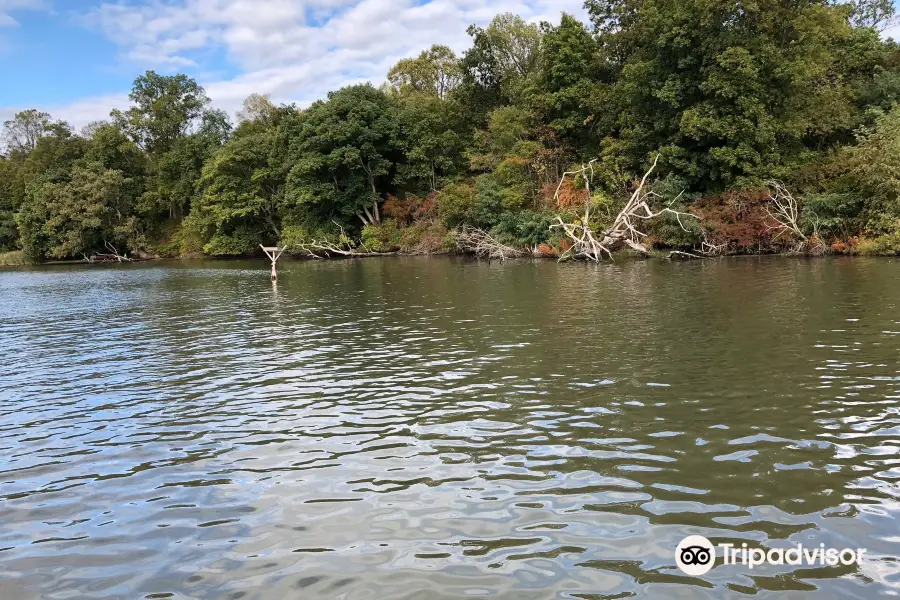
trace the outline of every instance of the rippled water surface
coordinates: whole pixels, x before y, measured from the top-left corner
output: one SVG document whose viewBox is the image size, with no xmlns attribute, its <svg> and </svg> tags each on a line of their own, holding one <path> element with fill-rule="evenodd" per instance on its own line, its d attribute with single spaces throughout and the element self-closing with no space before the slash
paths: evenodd
<svg viewBox="0 0 900 600">
<path fill-rule="evenodd" d="M 593 266 L 530 262 L 493 264 L 437 258 L 285 263 L 274 287 L 264 260 L 0 271 L 0 598 L 513 598 L 872 598 L 900 594 L 900 264 L 891 260 L 751 258 L 690 263 L 632 262 Z M 674 548 L 688 534 L 704 535 L 715 542 L 867 548 L 860 567 L 718 566 L 701 578 L 687 577 L 675 567 Z"/>
</svg>

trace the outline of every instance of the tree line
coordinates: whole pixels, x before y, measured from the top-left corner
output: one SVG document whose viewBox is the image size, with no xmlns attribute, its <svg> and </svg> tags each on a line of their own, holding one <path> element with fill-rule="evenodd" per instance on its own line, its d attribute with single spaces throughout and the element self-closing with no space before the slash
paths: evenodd
<svg viewBox="0 0 900 600">
<path fill-rule="evenodd" d="M 128 107 L 78 131 L 38 110 L 25 110 L 4 124 L 5 155 L 0 158 L 0 252 L 19 250 L 32 260 L 90 257 L 107 249 L 146 256 L 240 255 L 274 243 L 294 249 L 322 246 L 370 251 L 438 252 L 455 248 L 459 228 L 478 228 L 504 244 L 555 256 L 570 244 L 560 230 L 549 227 L 558 215 L 571 224 L 587 213 L 596 231 L 610 223 L 652 161 L 657 163 L 648 197 L 696 217 L 683 224 L 665 216 L 646 225 L 645 240 L 652 248 L 713 249 L 717 252 L 771 252 L 791 248 L 790 232 L 772 222 L 772 180 L 796 197 L 797 233 L 829 252 L 897 254 L 900 244 L 900 47 L 878 33 L 894 18 L 892 1 L 762 0 L 729 3 L 718 0 L 587 0 L 588 24 L 564 13 L 559 23 L 530 23 L 513 14 L 498 14 L 487 27 L 468 27 L 471 44 L 461 55 L 437 45 L 395 64 L 380 88 L 369 84 L 345 87 L 304 109 L 253 94 L 234 118 L 212 107 L 204 89 L 188 76 L 146 72 L 135 80 Z"/>
</svg>

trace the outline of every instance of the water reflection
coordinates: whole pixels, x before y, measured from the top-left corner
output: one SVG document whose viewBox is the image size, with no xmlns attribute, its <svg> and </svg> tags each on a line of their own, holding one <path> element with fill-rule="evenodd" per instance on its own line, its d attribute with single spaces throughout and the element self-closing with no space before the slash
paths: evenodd
<svg viewBox="0 0 900 600">
<path fill-rule="evenodd" d="M 148 264 L 108 268 L 0 272 L 0 353 L 8 366 L 0 385 L 0 520 L 0 596 L 63 598 L 454 598 L 462 596 L 512 598 L 794 597 L 785 591 L 816 591 L 816 597 L 868 597 L 900 592 L 897 441 L 900 430 L 900 278 L 896 261 L 743 259 L 676 264 L 654 262 L 560 266 L 549 262 L 495 263 L 413 258 L 284 263 L 274 285 L 265 264 L 254 262 Z M 868 548 L 862 568 L 717 567 L 701 579 L 684 576 L 675 566 L 673 548 L 690 533 L 719 542 Z"/>
</svg>

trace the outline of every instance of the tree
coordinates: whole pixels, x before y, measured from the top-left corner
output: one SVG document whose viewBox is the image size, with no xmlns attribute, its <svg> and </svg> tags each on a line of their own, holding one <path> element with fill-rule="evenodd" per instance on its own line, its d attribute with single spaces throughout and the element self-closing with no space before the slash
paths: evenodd
<svg viewBox="0 0 900 600">
<path fill-rule="evenodd" d="M 506 12 L 495 17 L 485 30 L 472 24 L 467 31 L 472 39 L 472 47 L 464 53 L 460 64 L 463 70 L 462 91 L 466 104 L 465 109 L 474 113 L 476 123 L 481 125 L 487 113 L 501 104 L 518 100 L 529 78 L 537 72 L 540 54 L 541 34 L 537 25 L 527 23 L 520 17 Z"/>
<path fill-rule="evenodd" d="M 389 72 L 387 78 L 395 90 L 402 94 L 413 92 L 432 94 L 443 100 L 447 98 L 452 90 L 460 83 L 462 76 L 461 66 L 457 57 L 449 47 L 440 45 L 433 45 L 430 49 L 423 51 L 417 58 L 401 59 Z"/>
<path fill-rule="evenodd" d="M 271 101 L 270 95 L 266 94 L 257 94 L 255 93 L 248 96 L 242 103 L 242 110 L 237 113 L 237 119 L 239 123 L 254 121 L 268 124 L 277 109 L 277 108 Z"/>
<path fill-rule="evenodd" d="M 206 249 L 211 254 L 240 254 L 254 249 L 259 239 L 278 240 L 281 236 L 282 205 L 284 186 L 284 177 L 277 167 L 272 155 L 277 141 L 275 129 L 269 129 L 262 132 L 236 137 L 224 145 L 204 166 L 201 184 L 203 190 L 194 207 L 194 215 L 212 234 Z M 247 239 L 246 232 L 255 232 L 256 237 Z"/>
<path fill-rule="evenodd" d="M 592 134 L 595 119 L 593 115 L 604 110 L 608 94 L 608 86 L 599 81 L 596 65 L 598 48 L 594 39 L 583 24 L 570 15 L 563 13 L 559 26 L 542 23 L 543 32 L 539 82 L 533 94 L 532 100 L 545 122 L 554 129 L 559 137 L 573 147 L 588 152 L 591 145 L 597 146 Z"/>
<path fill-rule="evenodd" d="M 202 115 L 209 102 L 204 90 L 195 80 L 185 75 L 163 76 L 151 70 L 140 76 L 135 80 L 129 97 L 133 104 L 131 108 L 124 112 L 117 110 L 111 111 L 111 117 L 139 146 L 151 154 L 160 154 L 172 148 L 178 139 L 182 138 Z"/>
<path fill-rule="evenodd" d="M 439 95 L 416 94 L 399 99 L 396 115 L 396 142 L 404 157 L 397 167 L 397 181 L 403 185 L 411 185 L 414 191 L 429 192 L 437 190 L 442 179 L 464 171 L 465 127 L 461 124 L 454 106 L 440 99 Z"/>
<path fill-rule="evenodd" d="M 597 32 L 604 62 L 615 67 L 616 82 L 610 94 L 616 119 L 607 135 L 620 138 L 635 167 L 654 151 L 662 148 L 665 166 L 686 176 L 695 187 L 716 189 L 770 177 L 783 165 L 800 157 L 807 149 L 828 147 L 848 134 L 856 122 L 853 82 L 840 62 L 853 35 L 847 9 L 821 1 L 787 2 L 776 0 L 731 4 L 705 0 L 588 0 L 587 6 Z"/>
<path fill-rule="evenodd" d="M 15 218 L 16 209 L 14 188 L 16 177 L 16 163 L 0 156 L 0 253 L 12 250 L 17 246 L 18 234 Z"/>
<path fill-rule="evenodd" d="M 74 167 L 69 181 L 60 182 L 44 181 L 31 187 L 17 217 L 25 253 L 34 258 L 62 258 L 85 255 L 95 252 L 108 252 L 108 245 L 127 245 L 133 236 L 135 222 L 123 188 L 127 182 L 120 171 L 105 169 L 100 163 L 92 162 Z"/>
<path fill-rule="evenodd" d="M 49 131 L 53 123 L 49 114 L 35 109 L 29 109 L 15 114 L 13 118 L 4 122 L 4 141 L 11 152 L 30 152 L 37 146 L 38 140 Z"/>
<path fill-rule="evenodd" d="M 837 166 L 841 173 L 839 190 L 867 200 L 863 209 L 863 215 L 868 230 L 877 234 L 887 234 L 900 232 L 900 107 L 894 107 L 890 112 L 878 119 L 874 127 L 862 130 L 859 134 L 858 144 L 844 149 L 837 157 Z"/>
<path fill-rule="evenodd" d="M 365 224 L 380 222 L 379 204 L 383 194 L 391 189 L 391 175 L 397 160 L 393 114 L 388 98 L 384 93 L 367 84 L 347 87 L 328 94 L 328 100 L 315 102 L 301 117 L 291 145 L 291 161 L 293 165 L 288 178 L 288 196 L 299 209 L 312 211 L 322 220 L 357 217 Z"/>
<path fill-rule="evenodd" d="M 896 9 L 893 0 L 853 0 L 849 3 L 851 8 L 851 18 L 854 25 L 861 27 L 867 27 L 882 31 L 895 22 Z"/>
</svg>

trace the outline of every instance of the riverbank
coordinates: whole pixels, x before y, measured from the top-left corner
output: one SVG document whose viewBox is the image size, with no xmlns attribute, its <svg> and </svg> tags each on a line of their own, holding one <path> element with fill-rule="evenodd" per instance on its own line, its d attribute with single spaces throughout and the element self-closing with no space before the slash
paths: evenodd
<svg viewBox="0 0 900 600">
<path fill-rule="evenodd" d="M 613 253 L 612 257 L 600 262 L 614 262 L 618 260 L 681 261 L 710 260 L 728 258 L 774 257 L 804 259 L 818 259 L 832 257 L 849 257 L 888 258 L 900 256 L 900 251 L 874 252 L 863 249 L 865 251 L 841 252 L 833 251 L 814 255 L 790 252 L 772 253 L 739 253 L 708 256 L 681 251 L 669 250 L 651 250 L 649 254 L 644 254 L 630 250 L 624 250 Z M 181 256 L 149 256 L 121 262 L 112 261 L 92 262 L 74 259 L 37 262 L 27 260 L 20 251 L 0 254 L 0 267 L 31 267 L 104 266 L 174 261 L 214 261 L 224 263 L 257 259 L 264 261 L 268 259 L 261 252 L 235 256 L 213 256 L 196 254 Z M 340 260 L 416 257 L 468 257 L 491 261 L 532 260 L 560 262 L 558 255 L 523 252 L 513 256 L 478 257 L 475 253 L 455 251 L 439 252 L 401 252 L 359 252 L 312 257 L 308 255 L 296 253 L 286 253 L 284 258 L 295 261 Z M 561 262 L 586 262 L 573 260 Z"/>
</svg>

